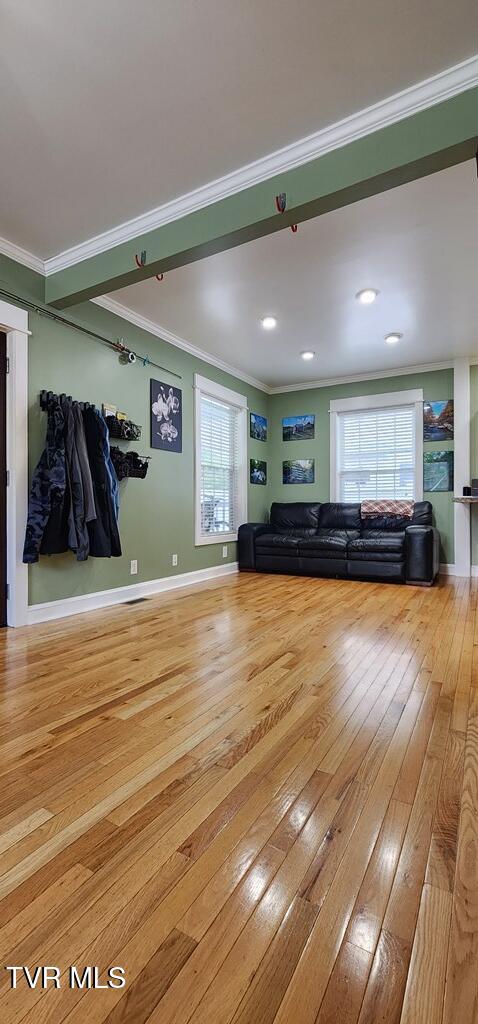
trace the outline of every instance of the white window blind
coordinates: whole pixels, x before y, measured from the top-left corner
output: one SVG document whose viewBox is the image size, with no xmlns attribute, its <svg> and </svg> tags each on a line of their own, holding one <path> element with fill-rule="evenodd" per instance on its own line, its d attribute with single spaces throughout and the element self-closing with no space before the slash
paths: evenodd
<svg viewBox="0 0 478 1024">
<path fill-rule="evenodd" d="M 220 396 L 222 390 L 217 387 L 218 396 L 199 389 L 196 393 L 197 411 L 196 464 L 196 543 L 214 543 L 214 539 L 235 539 L 239 525 L 247 520 L 246 510 L 247 494 L 245 449 L 246 407 L 237 405 Z"/>
<path fill-rule="evenodd" d="M 341 502 L 359 502 L 369 499 L 414 499 L 416 446 L 415 441 L 416 416 L 414 404 L 382 408 L 358 409 L 337 413 L 337 500 Z"/>
</svg>

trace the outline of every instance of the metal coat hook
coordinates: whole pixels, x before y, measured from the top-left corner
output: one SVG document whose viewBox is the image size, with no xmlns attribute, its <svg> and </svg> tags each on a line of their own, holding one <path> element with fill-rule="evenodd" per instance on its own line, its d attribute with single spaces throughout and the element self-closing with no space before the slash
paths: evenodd
<svg viewBox="0 0 478 1024">
<path fill-rule="evenodd" d="M 286 193 L 284 192 L 279 194 L 275 198 L 275 203 L 277 211 L 282 214 L 286 211 Z M 290 225 L 291 230 L 294 234 L 297 232 L 298 228 L 297 224 L 292 224 L 294 225 Z"/>
<path fill-rule="evenodd" d="M 284 213 L 286 208 L 286 193 L 281 193 L 275 197 L 276 208 L 279 213 Z"/>
<path fill-rule="evenodd" d="M 135 252 L 135 261 L 138 268 L 141 269 L 146 265 L 146 250 L 142 250 L 139 259 L 137 254 Z"/>
<path fill-rule="evenodd" d="M 135 253 L 135 261 L 138 269 L 143 269 L 146 265 L 146 259 L 147 255 L 146 250 L 142 250 L 139 258 L 137 253 Z M 160 273 L 155 275 L 155 277 L 158 282 L 162 282 L 164 278 L 164 274 Z"/>
</svg>

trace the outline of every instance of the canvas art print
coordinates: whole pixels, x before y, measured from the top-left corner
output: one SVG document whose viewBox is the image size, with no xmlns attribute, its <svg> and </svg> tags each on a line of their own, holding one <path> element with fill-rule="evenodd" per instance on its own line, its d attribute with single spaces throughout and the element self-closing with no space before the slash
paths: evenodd
<svg viewBox="0 0 478 1024">
<path fill-rule="evenodd" d="M 424 454 L 424 473 L 423 488 L 424 492 L 431 492 L 452 491 L 454 488 L 454 455 L 453 451 L 431 451 Z"/>
<path fill-rule="evenodd" d="M 267 441 L 268 422 L 266 418 L 258 414 L 250 413 L 250 437 L 256 440 Z"/>
<path fill-rule="evenodd" d="M 182 452 L 182 391 L 165 383 L 150 379 L 151 436 L 151 447 L 167 451 Z"/>
<path fill-rule="evenodd" d="M 294 416 L 283 418 L 282 423 L 283 441 L 300 440 L 313 439 L 315 434 L 315 415 L 304 415 L 302 416 Z"/>
<path fill-rule="evenodd" d="M 315 477 L 315 459 L 305 459 L 303 460 L 291 460 L 283 461 L 283 484 L 309 484 L 314 483 Z"/>
<path fill-rule="evenodd" d="M 450 399 L 443 401 L 425 401 L 423 404 L 423 424 L 424 430 L 423 437 L 425 441 L 443 441 L 452 440 L 454 436 L 454 401 Z"/>
<path fill-rule="evenodd" d="M 267 481 L 267 463 L 264 461 L 254 459 L 250 459 L 250 484 L 266 485 Z"/>
</svg>

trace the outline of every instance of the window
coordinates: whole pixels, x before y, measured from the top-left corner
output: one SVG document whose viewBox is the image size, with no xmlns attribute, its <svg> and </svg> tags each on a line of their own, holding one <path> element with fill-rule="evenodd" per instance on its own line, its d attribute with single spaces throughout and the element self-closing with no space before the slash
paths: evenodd
<svg viewBox="0 0 478 1024">
<path fill-rule="evenodd" d="M 349 503 L 372 499 L 400 499 L 419 500 L 422 495 L 422 391 L 413 391 L 342 400 L 331 402 L 331 500 Z"/>
<path fill-rule="evenodd" d="M 246 461 L 247 435 L 247 401 L 245 397 L 195 374 L 196 467 L 196 545 L 217 543 L 227 540 L 237 540 L 238 526 L 247 519 L 247 484 Z"/>
</svg>

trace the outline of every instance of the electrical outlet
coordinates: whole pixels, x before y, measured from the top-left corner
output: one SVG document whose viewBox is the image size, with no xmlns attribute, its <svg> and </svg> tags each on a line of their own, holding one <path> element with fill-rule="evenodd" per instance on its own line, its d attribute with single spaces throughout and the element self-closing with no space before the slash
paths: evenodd
<svg viewBox="0 0 478 1024">
<path fill-rule="evenodd" d="M 223 558 L 227 557 L 228 549 L 227 550 L 227 545 L 223 545 L 222 550 L 222 556 Z"/>
<path fill-rule="evenodd" d="M 130 574 L 135 576 L 138 572 L 138 561 L 135 559 L 130 561 Z"/>
<path fill-rule="evenodd" d="M 178 555 L 176 554 L 172 554 L 172 566 L 174 567 L 178 565 Z"/>
</svg>

